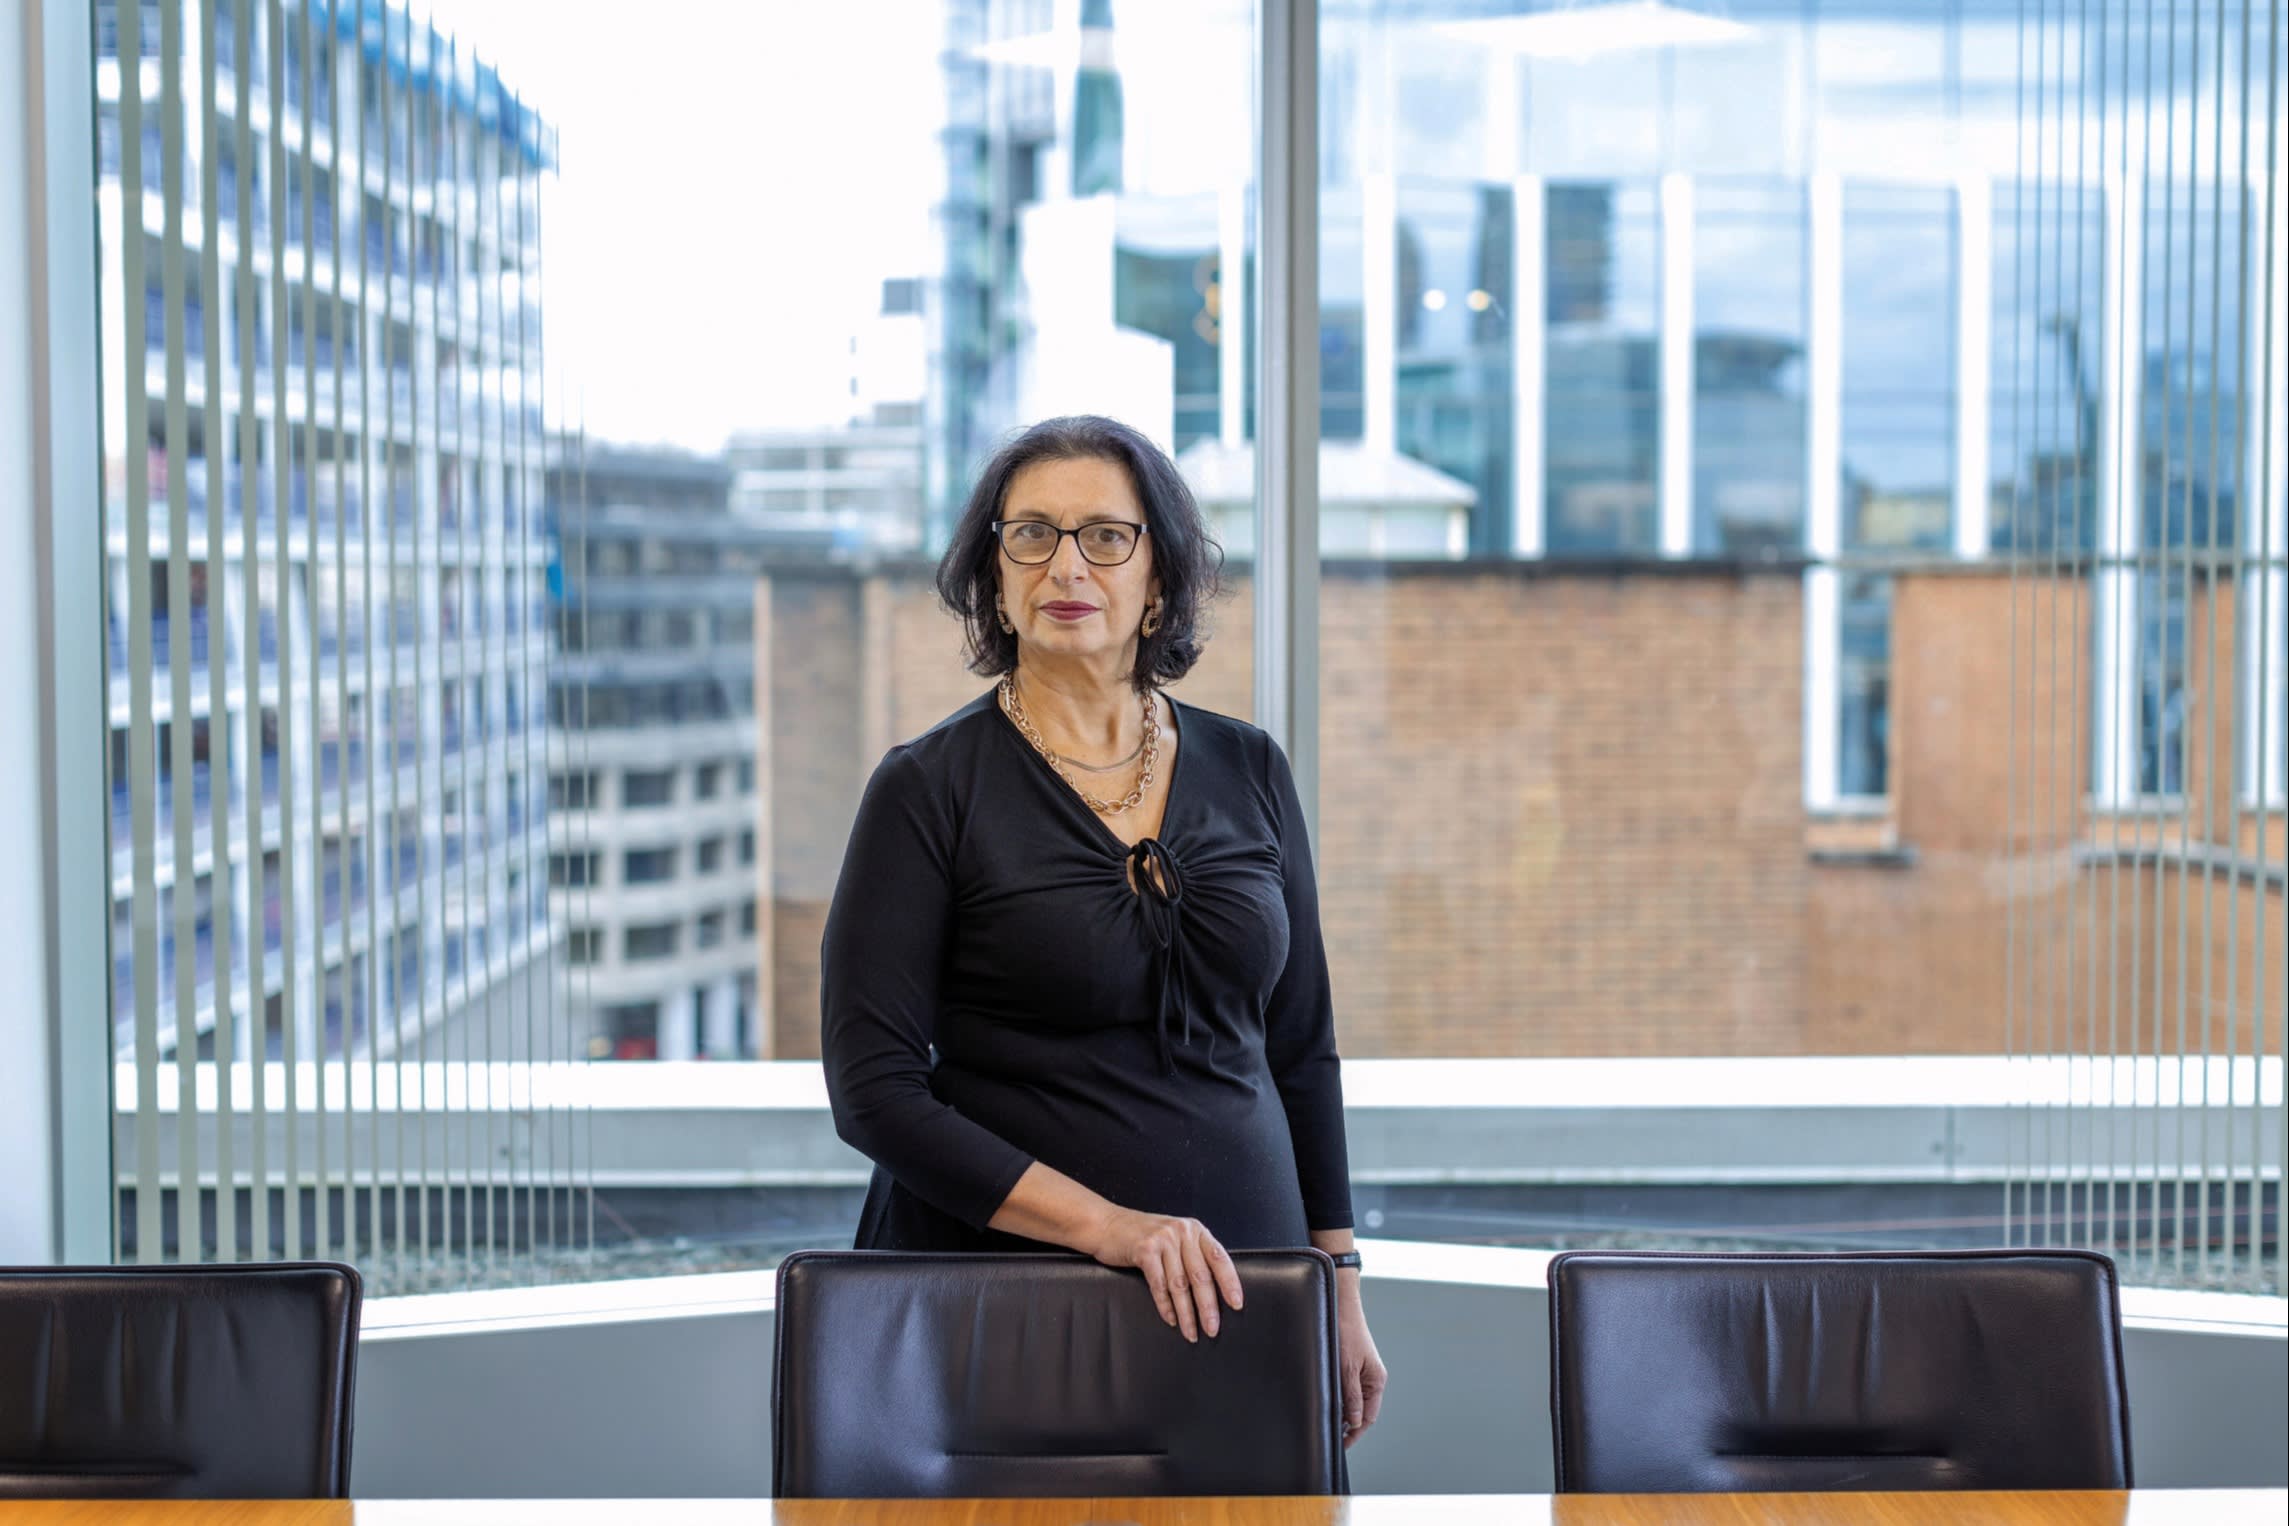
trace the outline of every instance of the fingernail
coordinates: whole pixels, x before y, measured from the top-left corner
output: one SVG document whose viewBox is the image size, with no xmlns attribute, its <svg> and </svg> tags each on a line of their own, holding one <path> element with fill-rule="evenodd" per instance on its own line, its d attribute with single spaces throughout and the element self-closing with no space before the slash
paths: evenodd
<svg viewBox="0 0 2289 1526">
<path fill-rule="evenodd" d="M 1209 1320 L 1207 1327 L 1207 1332 L 1212 1339 L 1220 1333 L 1220 1323 L 1214 1320 Z"/>
</svg>

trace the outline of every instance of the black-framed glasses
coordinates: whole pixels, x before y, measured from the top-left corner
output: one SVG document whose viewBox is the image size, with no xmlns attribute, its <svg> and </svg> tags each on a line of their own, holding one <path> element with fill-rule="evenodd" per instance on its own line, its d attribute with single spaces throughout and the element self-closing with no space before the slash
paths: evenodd
<svg viewBox="0 0 2289 1526">
<path fill-rule="evenodd" d="M 1071 535 L 1085 560 L 1097 566 L 1118 566 L 1130 561 L 1148 528 L 1146 524 L 1111 520 L 1091 521 L 1068 531 L 1044 520 L 1027 518 L 994 522 L 992 527 L 1004 554 L 1012 561 L 1024 565 L 1039 565 L 1053 560 L 1064 537 Z"/>
</svg>

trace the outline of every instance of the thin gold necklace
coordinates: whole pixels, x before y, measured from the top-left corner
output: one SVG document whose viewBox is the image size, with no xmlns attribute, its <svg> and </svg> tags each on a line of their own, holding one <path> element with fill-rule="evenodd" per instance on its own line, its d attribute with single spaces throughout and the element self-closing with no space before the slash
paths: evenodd
<svg viewBox="0 0 2289 1526">
<path fill-rule="evenodd" d="M 1140 741 L 1131 753 L 1114 762 L 1103 765 L 1091 765 L 1065 754 L 1057 754 L 1059 761 L 1073 767 L 1092 773 L 1102 774 L 1115 772 L 1125 768 L 1136 761 L 1142 752 L 1143 742 L 1140 734 Z"/>
<path fill-rule="evenodd" d="M 1138 806 L 1154 781 L 1158 757 L 1159 722 L 1154 695 L 1149 688 L 1140 693 L 1144 732 L 1141 748 L 1142 762 L 1136 785 L 1120 800 L 1106 801 L 1091 795 L 1067 769 L 1063 760 L 1052 750 L 1028 716 L 1016 690 L 1013 674 L 1003 676 L 997 694 L 1006 713 L 1033 747 L 1094 812 L 1105 815 L 1118 814 Z"/>
</svg>

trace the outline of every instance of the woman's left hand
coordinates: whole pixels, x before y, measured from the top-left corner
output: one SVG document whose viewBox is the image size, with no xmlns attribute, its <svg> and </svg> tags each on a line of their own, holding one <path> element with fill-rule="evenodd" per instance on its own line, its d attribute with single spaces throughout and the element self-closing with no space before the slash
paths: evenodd
<svg viewBox="0 0 2289 1526">
<path fill-rule="evenodd" d="M 1346 1449 L 1353 1445 L 1378 1418 L 1389 1377 L 1368 1328 L 1355 1272 L 1346 1272 L 1339 1280 L 1346 1285 L 1339 1296 L 1339 1356 L 1341 1369 L 1344 1439 Z"/>
</svg>

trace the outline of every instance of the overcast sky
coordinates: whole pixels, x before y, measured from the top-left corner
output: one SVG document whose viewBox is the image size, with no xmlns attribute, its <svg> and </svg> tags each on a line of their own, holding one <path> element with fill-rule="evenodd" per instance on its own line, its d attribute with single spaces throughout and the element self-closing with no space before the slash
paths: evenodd
<svg viewBox="0 0 2289 1526">
<path fill-rule="evenodd" d="M 872 309 L 884 276 L 922 274 L 935 262 L 928 212 L 939 177 L 934 131 L 943 103 L 936 58 L 941 17 L 933 0 L 647 0 L 438 0 L 426 14 L 488 61 L 560 134 L 561 178 L 544 210 L 544 294 L 552 414 L 561 396 L 570 420 L 584 407 L 590 437 L 715 449 L 733 429 L 842 421 L 848 336 Z"/>
</svg>

